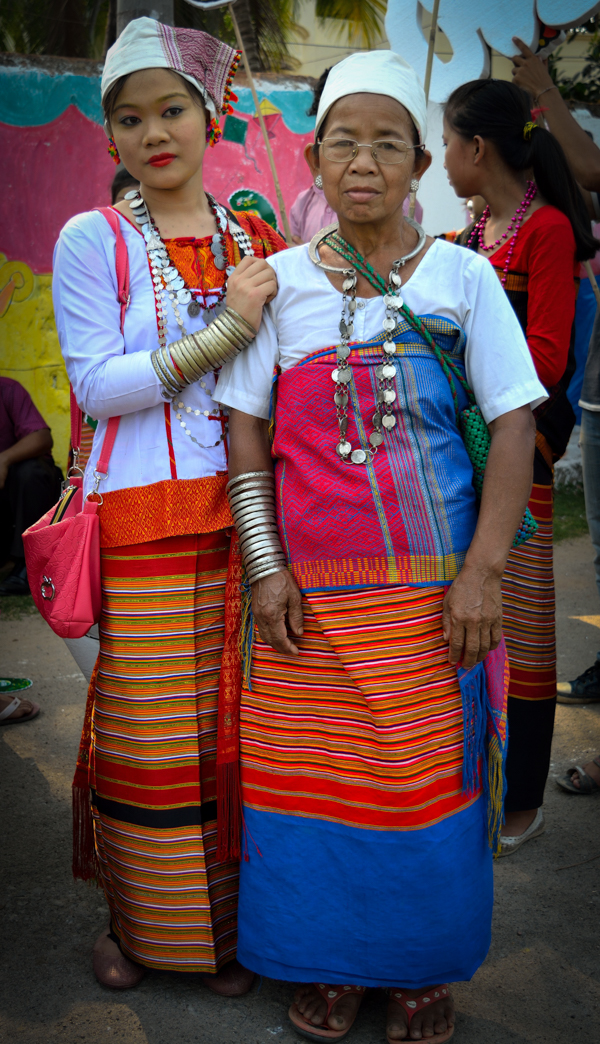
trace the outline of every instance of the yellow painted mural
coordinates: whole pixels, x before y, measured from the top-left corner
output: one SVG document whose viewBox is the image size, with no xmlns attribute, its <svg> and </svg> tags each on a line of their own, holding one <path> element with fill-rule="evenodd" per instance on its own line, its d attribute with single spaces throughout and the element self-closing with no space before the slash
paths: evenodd
<svg viewBox="0 0 600 1044">
<path fill-rule="evenodd" d="M 69 407 L 69 385 L 60 350 L 54 320 L 51 291 L 51 274 L 34 275 L 26 263 L 0 253 L 0 375 L 19 381 L 29 392 L 35 404 L 51 429 L 54 440 L 54 459 L 64 471 L 67 462 L 70 430 Z"/>
</svg>

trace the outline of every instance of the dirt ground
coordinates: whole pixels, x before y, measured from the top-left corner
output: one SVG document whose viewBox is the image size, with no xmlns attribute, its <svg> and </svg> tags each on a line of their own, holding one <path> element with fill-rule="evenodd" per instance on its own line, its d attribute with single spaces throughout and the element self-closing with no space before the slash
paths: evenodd
<svg viewBox="0 0 600 1044">
<path fill-rule="evenodd" d="M 244 999 L 219 999 L 200 983 L 168 974 L 149 974 L 135 990 L 115 994 L 99 985 L 92 974 L 90 949 L 108 920 L 102 892 L 71 879 L 70 790 L 86 694 L 84 680 L 62 641 L 36 616 L 18 621 L 0 621 L 0 675 L 32 677 L 35 685 L 27 694 L 42 705 L 41 717 L 26 725 L 0 728 L 2 868 L 0 902 L 3 912 L 0 1032 L 2 1044 L 108 1044 L 115 1041 L 124 1044 L 294 1044 L 298 1039 L 286 1017 L 291 991 L 289 984 L 262 979 Z M 546 793 L 547 833 L 509 858 L 496 862 L 496 901 L 493 941 L 488 958 L 470 983 L 456 983 L 457 1044 L 581 1044 L 600 1040 L 600 798 L 569 796 L 550 781 Z M 587 537 L 559 545 L 555 558 L 558 599 L 559 679 L 571 679 L 592 663 L 600 642 L 600 605 L 593 578 L 591 544 Z M 552 772 L 557 773 L 600 750 L 600 705 L 558 708 Z M 382 993 L 372 990 L 348 1039 L 349 1044 L 385 1044 Z M 398 946 L 402 946 L 402 926 L 398 924 Z"/>
</svg>

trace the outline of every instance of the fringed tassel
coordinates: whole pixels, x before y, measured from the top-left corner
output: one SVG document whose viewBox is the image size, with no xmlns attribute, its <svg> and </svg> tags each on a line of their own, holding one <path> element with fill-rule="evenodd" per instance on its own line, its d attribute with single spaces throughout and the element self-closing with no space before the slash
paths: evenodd
<svg viewBox="0 0 600 1044">
<path fill-rule="evenodd" d="M 92 745 L 92 727 L 98 662 L 96 662 L 90 681 L 75 773 L 72 788 L 73 838 L 72 870 L 74 878 L 86 881 L 98 881 L 100 870 L 96 853 L 91 801 L 90 757 Z"/>
<path fill-rule="evenodd" d="M 486 739 L 487 710 L 485 694 L 485 677 L 482 667 L 480 665 L 468 672 L 459 669 L 458 678 L 462 696 L 464 729 L 463 752 L 463 792 L 468 795 L 474 795 L 482 784 L 482 763 L 486 758 Z"/>
<path fill-rule="evenodd" d="M 495 856 L 500 852 L 500 835 L 503 818 L 503 807 L 506 788 L 504 765 L 505 761 L 499 737 L 497 733 L 491 736 L 488 746 L 487 783 L 488 795 L 488 837 L 490 846 Z"/>
<path fill-rule="evenodd" d="M 246 579 L 241 585 L 241 620 L 239 640 L 239 646 L 242 663 L 242 673 L 243 683 L 248 690 L 252 692 L 251 678 L 252 658 L 254 635 L 254 621 L 252 609 L 252 595 L 250 585 Z"/>
<path fill-rule="evenodd" d="M 241 859 L 241 830 L 242 822 L 241 795 L 239 775 L 239 760 L 222 764 L 217 764 L 216 774 L 217 782 L 217 820 L 219 824 L 224 824 L 224 829 L 219 829 L 218 835 L 217 861 L 222 862 Z"/>
<path fill-rule="evenodd" d="M 473 796 L 481 786 L 487 803 L 488 841 L 494 855 L 499 851 L 504 797 L 506 787 L 504 769 L 504 749 L 488 696 L 487 682 L 483 665 L 479 664 L 469 672 L 457 671 L 462 697 L 464 725 L 463 763 L 463 793 Z"/>
<path fill-rule="evenodd" d="M 72 791 L 73 831 L 73 853 L 72 872 L 74 878 L 88 882 L 98 880 L 100 871 L 96 853 L 93 821 L 91 807 L 91 792 L 87 783 L 82 787 L 73 784 Z"/>
</svg>

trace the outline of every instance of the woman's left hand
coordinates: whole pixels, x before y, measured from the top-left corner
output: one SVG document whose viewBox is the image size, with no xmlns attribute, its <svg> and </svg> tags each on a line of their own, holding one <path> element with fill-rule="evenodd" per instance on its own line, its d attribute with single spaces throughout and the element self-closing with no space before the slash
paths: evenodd
<svg viewBox="0 0 600 1044">
<path fill-rule="evenodd" d="M 495 572 L 488 569 L 465 565 L 450 587 L 444 599 L 442 619 L 444 638 L 449 644 L 449 660 L 452 665 L 459 664 L 467 670 L 484 659 L 488 652 L 498 647 L 502 636 L 502 610 L 501 577 Z"/>
</svg>

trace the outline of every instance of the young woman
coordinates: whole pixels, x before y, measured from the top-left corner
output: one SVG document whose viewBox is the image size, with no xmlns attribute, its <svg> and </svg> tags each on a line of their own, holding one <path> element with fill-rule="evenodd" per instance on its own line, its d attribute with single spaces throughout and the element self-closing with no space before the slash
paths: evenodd
<svg viewBox="0 0 600 1044">
<path fill-rule="evenodd" d="M 264 221 L 229 212 L 204 192 L 202 168 L 207 141 L 218 138 L 217 116 L 226 109 L 238 53 L 204 33 L 167 27 L 144 17 L 129 24 L 108 53 L 102 80 L 102 95 L 111 147 L 140 185 L 113 209 L 126 245 L 130 272 L 129 301 L 121 334 L 121 306 L 117 298 L 115 233 L 101 212 L 75 216 L 62 231 L 55 253 L 54 302 L 60 341 L 69 377 L 81 409 L 99 422 L 84 480 L 84 493 L 99 487 L 103 605 L 97 673 L 93 677 L 76 781 L 91 790 L 96 852 L 112 923 L 94 948 L 94 971 L 103 984 L 122 988 L 138 982 L 145 967 L 202 973 L 217 992 L 245 993 L 253 977 L 236 963 L 237 864 L 216 859 L 216 784 L 217 696 L 224 630 L 224 592 L 232 521 L 226 500 L 227 420 L 212 397 L 215 365 L 248 344 L 260 324 L 263 305 L 276 293 L 276 277 L 263 259 L 284 245 Z M 96 471 L 109 418 L 120 418 L 107 475 Z M 185 357 L 167 347 L 187 336 Z M 81 789 L 75 811 L 84 811 Z"/>
<path fill-rule="evenodd" d="M 457 88 L 446 103 L 444 123 L 445 167 L 457 196 L 482 195 L 488 204 L 480 219 L 466 229 L 456 241 L 489 259 L 521 323 L 539 379 L 548 391 L 548 398 L 535 412 L 537 430 L 533 487 L 529 506 L 540 527 L 535 538 L 510 553 L 503 582 L 503 623 L 510 665 L 508 712 L 510 742 L 507 760 L 507 789 L 501 854 L 509 854 L 545 829 L 542 802 L 549 766 L 556 698 L 555 604 L 552 556 L 552 495 L 553 463 L 564 453 L 575 419 L 565 392 L 573 371 L 570 359 L 579 262 L 593 256 L 597 248 L 582 199 L 559 144 L 549 132 L 532 121 L 529 96 L 514 84 L 497 80 L 477 80 Z"/>
<path fill-rule="evenodd" d="M 340 1041 L 353 1023 L 366 987 L 390 987 L 385 1030 L 388 1043 L 420 1038 L 443 1044 L 453 1035 L 454 1016 L 448 981 L 471 978 L 489 947 L 492 903 L 492 852 L 501 815 L 506 663 L 501 631 L 500 579 L 530 490 L 534 432 L 530 405 L 544 398 L 522 331 L 489 265 L 477 256 L 431 239 L 402 213 L 405 202 L 427 169 L 425 96 L 414 70 L 392 51 L 353 54 L 332 69 L 320 100 L 311 166 L 340 225 L 320 230 L 311 243 L 270 259 L 280 288 L 250 349 L 222 370 L 215 396 L 231 408 L 230 497 L 252 593 L 255 647 L 241 706 L 241 781 L 249 857 L 241 862 L 239 960 L 256 972 L 301 984 L 289 1013 L 295 1028 L 310 1041 Z M 441 359 L 467 374 L 492 435 L 479 515 L 473 485 L 473 471 L 457 421 L 453 395 Z M 489 804 L 479 772 L 486 760 L 490 770 Z M 467 405 L 457 377 L 457 406 Z M 487 742 L 486 721 L 495 722 Z"/>
</svg>

